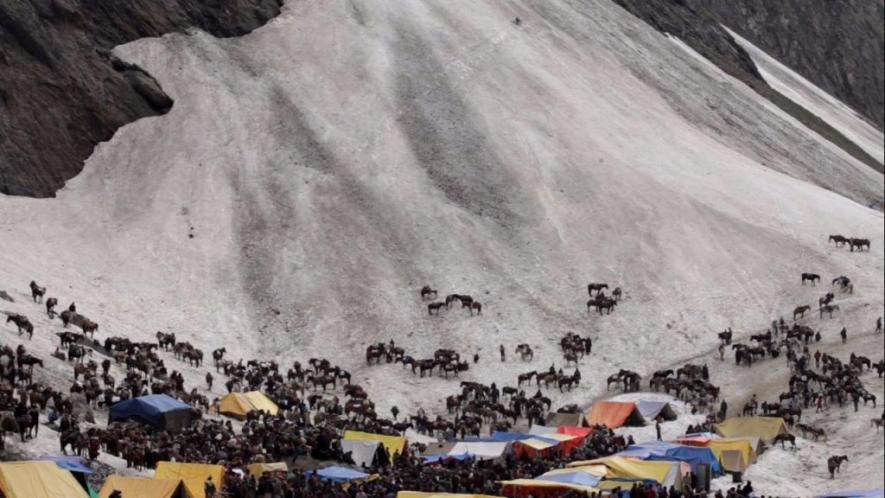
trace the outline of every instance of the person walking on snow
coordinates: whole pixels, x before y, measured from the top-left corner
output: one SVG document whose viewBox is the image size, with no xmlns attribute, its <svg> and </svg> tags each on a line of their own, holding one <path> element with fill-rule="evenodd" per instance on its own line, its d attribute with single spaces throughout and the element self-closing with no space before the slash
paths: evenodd
<svg viewBox="0 0 885 498">
<path fill-rule="evenodd" d="M 844 326 L 843 328 L 840 332 L 840 336 L 842 340 L 842 344 L 845 344 L 847 341 L 847 330 Z"/>
<path fill-rule="evenodd" d="M 659 416 L 656 420 L 655 428 L 656 430 L 657 441 L 662 441 L 661 426 L 661 420 Z"/>
</svg>

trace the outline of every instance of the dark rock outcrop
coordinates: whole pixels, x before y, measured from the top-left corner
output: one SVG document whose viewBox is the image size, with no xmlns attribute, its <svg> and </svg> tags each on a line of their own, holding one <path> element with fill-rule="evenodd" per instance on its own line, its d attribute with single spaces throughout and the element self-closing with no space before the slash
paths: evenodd
<svg viewBox="0 0 885 498">
<path fill-rule="evenodd" d="M 885 0 L 687 0 L 691 5 L 704 8 L 724 24 L 865 116 L 881 129 L 885 129 L 885 22 Z"/>
<path fill-rule="evenodd" d="M 262 25 L 279 13 L 283 0 L 0 0 L 0 193 L 38 197 L 52 196 L 69 179 L 79 173 L 96 144 L 109 139 L 119 127 L 142 117 L 166 113 L 173 103 L 154 79 L 139 68 L 111 57 L 110 48 L 134 40 L 197 27 L 219 37 L 240 36 Z"/>
<path fill-rule="evenodd" d="M 862 162 L 881 172 L 884 166 L 842 134 L 820 118 L 773 89 L 766 83 L 749 55 L 722 26 L 721 20 L 706 9 L 704 4 L 720 0 L 612 0 L 618 5 L 660 31 L 678 37 L 725 72 L 743 82 L 809 128 L 841 148 Z M 817 3 L 824 0 L 794 0 L 800 2 Z M 725 5 L 732 0 L 721 0 Z M 881 50 L 878 56 L 881 62 L 882 55 Z M 874 0 L 881 4 L 882 0 Z M 779 2 L 763 2 L 774 4 Z"/>
</svg>

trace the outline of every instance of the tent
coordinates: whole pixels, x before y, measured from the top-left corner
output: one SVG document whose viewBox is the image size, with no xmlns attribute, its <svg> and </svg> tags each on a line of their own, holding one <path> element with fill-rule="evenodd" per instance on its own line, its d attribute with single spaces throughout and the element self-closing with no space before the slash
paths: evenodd
<svg viewBox="0 0 885 498">
<path fill-rule="evenodd" d="M 645 420 L 641 414 L 636 404 L 631 402 L 597 401 L 591 408 L 586 418 L 586 423 L 591 426 L 598 425 L 604 425 L 612 429 L 627 425 L 628 426 L 641 426 L 645 425 Z"/>
<path fill-rule="evenodd" d="M 318 477 L 335 482 L 344 482 L 367 479 L 371 476 L 366 473 L 360 472 L 349 468 L 337 466 L 333 466 L 306 473 L 309 475 L 315 473 Z"/>
<path fill-rule="evenodd" d="M 278 406 L 261 392 L 257 391 L 245 392 L 247 393 L 233 392 L 228 394 L 220 400 L 219 413 L 243 420 L 249 412 L 260 410 L 265 411 L 275 416 L 279 411 Z"/>
<path fill-rule="evenodd" d="M 722 450 L 720 458 L 721 462 L 721 466 L 725 471 L 732 472 L 743 472 L 748 468 L 749 464 L 746 460 L 743 453 L 738 450 Z"/>
<path fill-rule="evenodd" d="M 499 482 L 502 487 L 502 493 L 509 497 L 520 498 L 553 498 L 562 496 L 565 492 L 572 491 L 576 491 L 589 497 L 590 493 L 600 491 L 594 487 L 566 482 L 562 482 L 548 481 L 536 479 L 517 479 L 515 480 Z"/>
<path fill-rule="evenodd" d="M 346 430 L 344 434 L 343 441 L 378 441 L 383 444 L 390 455 L 392 462 L 396 453 L 402 453 L 406 444 L 406 439 L 401 436 L 391 436 Z"/>
<path fill-rule="evenodd" d="M 424 463 L 426 464 L 430 464 L 448 460 L 464 461 L 473 458 L 473 456 L 468 454 L 447 454 L 443 453 L 441 454 L 437 454 L 427 455 L 423 457 Z"/>
<path fill-rule="evenodd" d="M 604 465 L 607 469 L 605 479 L 647 480 L 653 480 L 664 486 L 674 486 L 678 489 L 681 489 L 683 471 L 681 462 L 663 461 L 648 461 L 636 460 L 619 456 L 613 456 L 590 461 L 569 463 L 567 467 L 572 468 L 585 467 L 589 465 Z M 685 471 L 690 472 L 690 468 L 687 464 Z"/>
<path fill-rule="evenodd" d="M 585 438 L 594 431 L 592 428 L 585 427 L 571 426 L 561 426 L 557 428 L 557 433 L 562 434 L 578 436 L 578 437 Z"/>
<path fill-rule="evenodd" d="M 552 413 L 547 416 L 546 425 L 553 427 L 571 426 L 576 427 L 582 427 L 585 423 L 585 418 L 583 413 L 579 412 L 577 413 Z"/>
<path fill-rule="evenodd" d="M 127 477 L 116 475 L 110 475 L 105 481 L 98 495 L 101 498 L 108 498 L 113 491 L 119 490 L 124 498 L 171 498 L 177 496 L 182 482 L 175 480 L 169 480 L 151 479 L 132 477 Z"/>
<path fill-rule="evenodd" d="M 654 420 L 660 416 L 663 420 L 672 421 L 677 419 L 677 415 L 675 411 L 667 401 L 638 401 L 636 404 L 640 413 L 645 420 Z"/>
<path fill-rule="evenodd" d="M 211 477 L 217 489 L 221 489 L 223 484 L 224 468 L 220 465 L 213 465 L 162 461 L 158 463 L 155 474 L 155 479 L 166 480 L 181 481 L 190 498 L 205 498 L 204 491 L 204 485 L 208 477 Z"/>
<path fill-rule="evenodd" d="M 865 490 L 841 491 L 818 496 L 815 498 L 885 498 L 885 489 L 881 488 Z"/>
<path fill-rule="evenodd" d="M 257 479 L 266 473 L 280 472 L 287 473 L 288 471 L 288 465 L 284 462 L 278 462 L 274 463 L 254 463 L 246 466 L 249 475 L 253 476 Z"/>
<path fill-rule="evenodd" d="M 772 441 L 777 435 L 789 432 L 783 419 L 779 417 L 734 417 L 728 419 L 721 423 L 714 425 L 714 429 L 717 433 L 726 438 L 747 437 L 757 437 L 766 442 Z"/>
<path fill-rule="evenodd" d="M 454 447 L 449 451 L 448 455 L 462 455 L 466 454 L 479 460 L 487 460 L 496 459 L 502 457 L 507 450 L 511 443 L 506 441 L 494 442 L 480 442 L 464 441 L 456 443 Z"/>
<path fill-rule="evenodd" d="M 54 461 L 20 461 L 0 463 L 0 490 L 5 498 L 88 498 L 88 493 L 77 481 L 70 472 L 59 467 Z"/>
<path fill-rule="evenodd" d="M 709 465 L 711 470 L 714 475 L 722 474 L 718 458 L 711 449 L 663 442 L 650 442 L 631 446 L 616 455 L 628 458 L 637 458 L 642 460 L 661 461 L 681 461 L 689 464 L 694 473 L 699 465 Z"/>
<path fill-rule="evenodd" d="M 469 494 L 436 493 L 430 492 L 399 491 L 395 498 L 501 498 L 489 495 Z"/>
<path fill-rule="evenodd" d="M 355 466 L 368 468 L 372 465 L 378 446 L 382 444 L 381 441 L 377 441 L 341 440 L 342 453 L 350 453 Z"/>
<path fill-rule="evenodd" d="M 750 440 L 743 438 L 731 438 L 727 439 L 721 439 L 709 441 L 706 446 L 715 454 L 721 463 L 727 452 L 739 452 L 745 468 L 756 461 L 757 454 Z M 730 468 L 725 467 L 726 470 L 735 470 Z M 730 456 L 727 458 L 731 459 L 735 457 Z M 729 460 L 730 464 L 734 460 Z"/>
<path fill-rule="evenodd" d="M 592 466 L 552 470 L 536 478 L 536 480 L 575 484 L 586 486 L 595 486 L 604 478 L 607 473 L 607 468 L 603 465 Z"/>
<path fill-rule="evenodd" d="M 164 394 L 149 395 L 122 401 L 111 406 L 109 421 L 111 422 L 135 419 L 154 427 L 173 431 L 177 431 L 189 426 L 193 419 L 193 411 L 190 405 Z"/>
</svg>

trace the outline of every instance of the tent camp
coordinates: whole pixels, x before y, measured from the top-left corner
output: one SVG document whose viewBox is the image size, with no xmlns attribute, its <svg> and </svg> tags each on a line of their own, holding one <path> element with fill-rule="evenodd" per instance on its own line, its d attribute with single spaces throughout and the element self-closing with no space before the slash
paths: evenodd
<svg viewBox="0 0 885 498">
<path fill-rule="evenodd" d="M 692 472 L 696 471 L 699 465 L 708 465 L 714 476 L 721 474 L 721 470 L 718 458 L 710 448 L 690 446 L 664 442 L 648 442 L 643 444 L 633 445 L 616 455 L 628 458 L 637 458 L 642 460 L 659 461 L 678 461 L 687 463 L 691 466 Z"/>
<path fill-rule="evenodd" d="M 127 477 L 116 475 L 109 475 L 99 493 L 99 498 L 107 498 L 115 491 L 120 491 L 123 497 L 128 498 L 172 498 L 177 496 L 181 487 L 181 481 L 169 480 L 151 479 L 132 477 Z"/>
<path fill-rule="evenodd" d="M 585 422 L 585 418 L 583 413 L 580 412 L 576 413 L 552 413 L 548 415 L 545 426 L 557 427 L 566 426 L 579 427 L 583 426 Z"/>
<path fill-rule="evenodd" d="M 604 425 L 612 429 L 624 426 L 641 426 L 645 425 L 645 420 L 634 402 L 596 401 L 591 408 L 586 418 L 586 423 L 591 426 L 598 425 Z"/>
<path fill-rule="evenodd" d="M 220 465 L 214 465 L 172 462 L 164 461 L 158 463 L 155 473 L 155 479 L 164 480 L 181 481 L 187 493 L 190 498 L 205 498 L 204 489 L 204 485 L 208 477 L 211 477 L 217 488 L 221 489 L 223 484 L 224 468 Z"/>
<path fill-rule="evenodd" d="M 261 410 L 265 411 L 275 416 L 279 411 L 279 407 L 262 393 L 258 391 L 245 392 L 247 393 L 234 392 L 230 393 L 222 398 L 219 405 L 219 412 L 224 415 L 239 419 L 244 419 L 249 412 Z"/>
<path fill-rule="evenodd" d="M 404 450 L 406 443 L 406 439 L 401 436 L 392 436 L 354 431 L 347 430 L 344 434 L 343 441 L 377 441 L 384 445 L 390 456 L 392 462 L 395 454 L 400 453 Z"/>
<path fill-rule="evenodd" d="M 645 420 L 654 420 L 660 417 L 666 421 L 673 421 L 677 419 L 677 415 L 675 411 L 669 403 L 665 401 L 638 401 L 636 404 L 639 411 Z"/>
<path fill-rule="evenodd" d="M 77 481 L 69 471 L 61 468 L 53 461 L 20 461 L 0 463 L 0 490 L 5 498 L 88 498 L 89 494 Z"/>
<path fill-rule="evenodd" d="M 481 442 L 465 441 L 456 443 L 454 447 L 449 451 L 448 455 L 453 456 L 468 455 L 478 460 L 490 460 L 499 458 L 503 456 L 510 446 L 511 442 Z"/>
<path fill-rule="evenodd" d="M 193 419 L 193 412 L 192 407 L 176 399 L 164 394 L 149 395 L 122 401 L 111 406 L 109 422 L 124 421 L 134 419 L 157 428 L 173 431 L 177 431 L 189 426 Z"/>
<path fill-rule="evenodd" d="M 718 434 L 726 438 L 749 437 L 756 437 L 767 443 L 772 441 L 777 435 L 789 432 L 783 419 L 779 417 L 732 417 L 719 424 L 715 424 L 714 429 Z"/>
<path fill-rule="evenodd" d="M 350 453 L 353 461 L 356 466 L 363 468 L 367 468 L 371 466 L 378 448 L 382 443 L 377 440 L 372 441 L 350 440 L 341 440 L 342 453 Z"/>
</svg>

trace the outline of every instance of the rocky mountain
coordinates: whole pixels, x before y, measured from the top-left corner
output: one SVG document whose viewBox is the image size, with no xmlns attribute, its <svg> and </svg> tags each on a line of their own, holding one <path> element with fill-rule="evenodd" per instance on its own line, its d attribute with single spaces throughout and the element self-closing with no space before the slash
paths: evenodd
<svg viewBox="0 0 885 498">
<path fill-rule="evenodd" d="M 885 126 L 885 61 L 882 54 L 885 43 L 885 29 L 882 22 L 885 17 L 885 2 L 881 0 L 781 0 L 777 1 L 755 0 L 687 0 L 690 5 L 705 8 L 724 24 L 864 115 L 881 129 Z"/>
<path fill-rule="evenodd" d="M 97 143 L 108 140 L 119 127 L 142 117 L 166 113 L 173 103 L 154 79 L 135 66 L 121 62 L 110 55 L 110 48 L 130 41 L 195 27 L 220 37 L 242 35 L 263 24 L 280 12 L 281 0 L 130 0 L 109 2 L 94 0 L 2 0 L 0 4 L 0 193 L 38 197 L 52 196 L 66 181 L 77 174 Z"/>
</svg>

